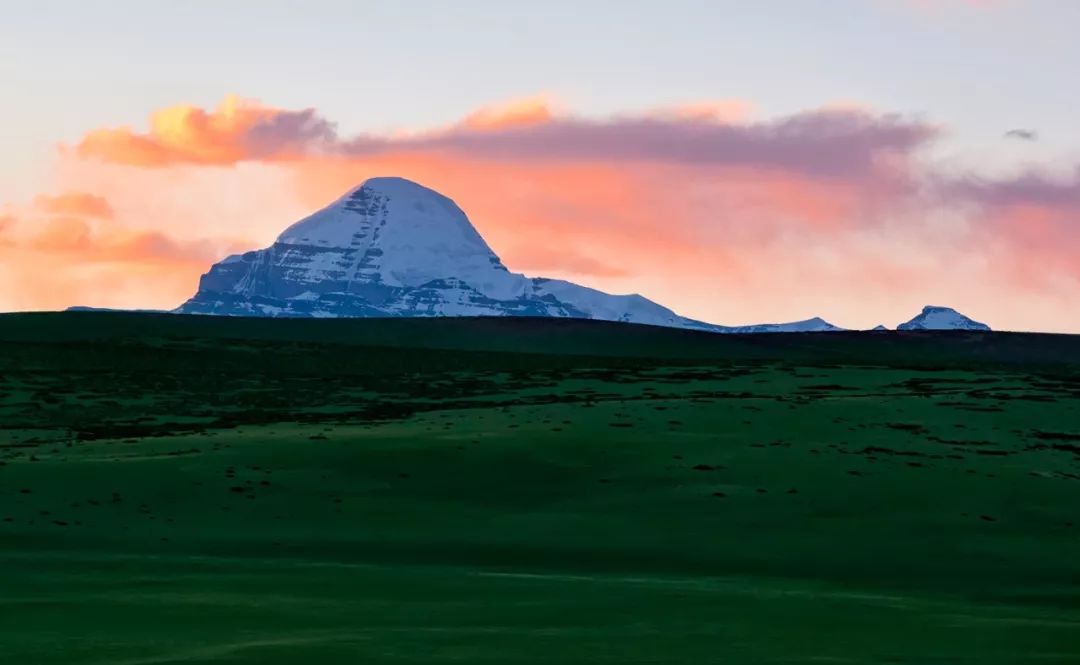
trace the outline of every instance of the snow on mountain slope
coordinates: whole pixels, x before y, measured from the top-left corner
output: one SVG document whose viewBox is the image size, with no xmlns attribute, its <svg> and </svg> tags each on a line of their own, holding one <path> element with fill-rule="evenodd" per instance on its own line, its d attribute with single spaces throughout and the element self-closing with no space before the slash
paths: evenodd
<svg viewBox="0 0 1080 665">
<path fill-rule="evenodd" d="M 971 330 L 990 331 L 990 326 L 973 320 L 948 307 L 934 306 L 926 306 L 919 315 L 909 321 L 898 325 L 896 330 Z"/>
<path fill-rule="evenodd" d="M 684 319 L 672 311 L 637 294 L 625 295 L 613 295 L 566 281 L 542 278 L 531 279 L 534 294 L 539 297 L 550 297 L 590 314 L 590 318 L 617 321 L 629 321 L 667 326 L 683 326 Z"/>
<path fill-rule="evenodd" d="M 330 205 L 285 229 L 270 247 L 224 258 L 201 277 L 198 293 L 174 311 L 181 313 L 292 317 L 445 316 L 543 316 L 589 318 L 726 332 L 771 332 L 840 330 L 818 318 L 796 323 L 730 328 L 688 319 L 639 295 L 613 295 L 561 280 L 528 277 L 508 271 L 453 200 L 401 177 L 371 178 Z"/>
<path fill-rule="evenodd" d="M 436 279 L 458 277 L 486 296 L 502 299 L 522 296 L 526 283 L 519 275 L 511 275 L 454 202 L 441 194 L 400 178 L 373 178 L 348 193 L 333 204 L 287 228 L 278 238 L 275 245 L 282 247 L 282 262 L 294 260 L 305 264 L 305 273 L 294 276 L 315 283 L 344 276 L 347 282 L 368 281 L 396 287 L 417 287 Z M 312 254 L 311 247 L 324 251 Z"/>
<path fill-rule="evenodd" d="M 762 324 L 725 328 L 724 332 L 739 333 L 765 333 L 788 332 L 832 332 L 845 330 L 827 322 L 819 317 L 815 317 L 811 319 L 783 324 Z"/>
</svg>

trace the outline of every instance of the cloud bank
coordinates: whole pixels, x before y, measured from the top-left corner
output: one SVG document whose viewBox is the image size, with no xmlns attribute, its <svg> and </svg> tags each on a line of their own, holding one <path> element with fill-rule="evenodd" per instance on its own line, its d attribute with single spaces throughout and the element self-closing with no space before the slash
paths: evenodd
<svg viewBox="0 0 1080 665">
<path fill-rule="evenodd" d="M 66 192 L 56 195 L 39 195 L 35 200 L 35 205 L 43 211 L 47 213 L 59 215 L 75 215 L 93 218 L 110 219 L 114 217 L 114 212 L 108 201 L 103 197 L 83 192 Z"/>
<path fill-rule="evenodd" d="M 819 178 L 859 176 L 887 166 L 890 156 L 907 154 L 936 137 L 935 127 L 896 115 L 877 115 L 853 109 L 822 109 L 764 122 L 725 121 L 723 114 L 702 106 L 600 120 L 556 114 L 546 102 L 536 99 L 478 110 L 450 127 L 391 136 L 369 134 L 350 137 L 338 137 L 334 124 L 318 115 L 314 109 L 281 110 L 230 96 L 213 112 L 183 105 L 155 112 L 145 133 L 125 128 L 92 130 L 75 146 L 78 155 L 115 163 L 149 167 L 189 164 L 231 165 L 246 161 L 294 161 L 314 157 L 362 158 L 407 152 L 437 152 L 473 158 L 534 161 L 630 161 L 692 166 L 719 166 L 774 169 Z"/>
</svg>

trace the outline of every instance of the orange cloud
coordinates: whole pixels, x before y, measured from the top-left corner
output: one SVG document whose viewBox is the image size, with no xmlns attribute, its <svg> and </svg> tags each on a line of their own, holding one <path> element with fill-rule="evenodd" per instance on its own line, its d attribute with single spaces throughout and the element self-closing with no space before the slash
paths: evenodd
<svg viewBox="0 0 1080 665">
<path fill-rule="evenodd" d="M 105 230 L 95 229 L 87 222 L 77 218 L 59 217 L 47 220 L 42 230 L 30 237 L 28 244 L 32 249 L 53 254 L 75 254 L 78 260 L 89 263 L 110 263 L 209 262 L 221 257 L 209 243 L 196 241 L 192 242 L 183 242 L 172 239 L 158 231 L 114 229 Z"/>
<path fill-rule="evenodd" d="M 51 252 L 93 252 L 91 225 L 79 218 L 61 217 L 47 220 L 43 228 L 32 236 L 29 245 L 35 249 Z"/>
<path fill-rule="evenodd" d="M 293 158 L 316 144 L 333 138 L 333 126 L 317 116 L 313 109 L 286 111 L 263 106 L 256 102 L 230 95 L 216 109 L 209 112 L 193 106 L 184 105 L 166 108 L 151 115 L 149 131 L 140 134 L 127 127 L 90 131 L 77 145 L 74 152 L 81 157 L 95 158 L 114 163 L 153 167 L 177 164 L 230 165 L 246 159 L 276 160 Z"/>
<path fill-rule="evenodd" d="M 81 261 L 67 254 L 34 251 L 25 247 L 12 248 L 0 245 L 0 311 L 55 310 L 77 305 L 126 308 L 171 307 L 185 299 L 196 285 L 202 262 L 183 265 L 172 262 L 149 261 L 131 262 L 110 261 L 104 262 Z"/>
<path fill-rule="evenodd" d="M 187 297 L 208 265 L 233 250 L 250 244 L 183 237 L 184 228 L 168 233 L 162 230 L 130 228 L 104 214 L 103 197 L 61 196 L 37 196 L 33 207 L 45 214 L 17 218 L 13 215 L 0 216 L 0 310 L 58 309 L 77 304 L 119 307 L 173 306 Z M 52 214 L 65 210 L 72 214 Z"/>
<path fill-rule="evenodd" d="M 539 96 L 514 100 L 500 104 L 485 106 L 469 114 L 461 121 L 460 125 L 473 130 L 487 130 L 534 125 L 548 122 L 554 119 L 556 115 L 551 102 L 546 97 Z"/>
<path fill-rule="evenodd" d="M 15 226 L 17 219 L 12 215 L 0 215 L 0 248 L 4 248 L 13 244 L 13 240 L 7 236 L 11 230 Z"/>
<path fill-rule="evenodd" d="M 59 215 L 71 215 L 105 219 L 111 219 L 114 215 L 113 209 L 109 202 L 103 197 L 83 192 L 68 192 L 57 195 L 41 195 L 35 198 L 34 204 L 44 212 Z"/>
<path fill-rule="evenodd" d="M 676 108 L 599 120 L 554 114 L 546 100 L 534 99 L 480 109 L 455 125 L 417 133 L 393 135 L 363 134 L 346 139 L 337 136 L 332 124 L 309 109 L 291 112 L 229 98 L 213 113 L 185 105 L 164 110 L 152 115 L 149 132 L 139 134 L 125 128 L 90 131 L 76 147 L 76 154 L 113 163 L 152 167 L 171 165 L 232 165 L 242 162 L 284 162 L 315 156 L 360 159 L 386 154 L 419 153 L 451 153 L 461 158 L 521 162 L 644 162 L 682 165 L 696 168 L 717 167 L 762 169 L 793 173 L 812 178 L 872 178 L 893 175 L 886 172 L 937 136 L 938 128 L 899 116 L 854 110 L 822 109 L 754 123 L 731 120 L 743 112 L 737 103 L 720 103 Z"/>
</svg>

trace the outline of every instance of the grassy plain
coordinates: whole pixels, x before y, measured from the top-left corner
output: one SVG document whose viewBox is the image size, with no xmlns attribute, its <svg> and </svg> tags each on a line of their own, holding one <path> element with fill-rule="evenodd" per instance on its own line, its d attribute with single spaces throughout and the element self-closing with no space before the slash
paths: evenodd
<svg viewBox="0 0 1080 665">
<path fill-rule="evenodd" d="M 278 321 L 99 313 L 0 316 L 0 640 L 5 662 L 38 665 L 368 663 L 1080 663 L 1080 338 L 1050 335 L 893 333 L 725 336 L 591 322 L 520 320 Z"/>
</svg>

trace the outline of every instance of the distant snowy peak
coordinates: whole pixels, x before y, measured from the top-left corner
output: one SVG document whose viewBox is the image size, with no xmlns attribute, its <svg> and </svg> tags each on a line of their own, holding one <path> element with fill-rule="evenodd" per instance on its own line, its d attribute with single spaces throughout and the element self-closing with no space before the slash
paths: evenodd
<svg viewBox="0 0 1080 665">
<path fill-rule="evenodd" d="M 689 319 L 639 295 L 613 295 L 562 280 L 528 277 L 508 270 L 452 199 L 401 177 L 371 178 L 329 205 L 283 230 L 271 247 L 226 257 L 201 277 L 198 292 L 175 311 L 180 313 L 282 317 L 533 316 L 598 319 L 722 332 L 800 332 L 840 330 L 818 318 L 787 324 L 734 327 L 719 326 Z"/>
<path fill-rule="evenodd" d="M 871 329 L 872 332 L 890 331 L 888 330 L 890 329 L 881 324 L 880 324 Z"/>
<path fill-rule="evenodd" d="M 733 327 L 728 327 L 723 331 L 734 333 L 767 333 L 790 332 L 835 332 L 845 330 L 817 317 L 806 320 L 780 324 L 762 324 Z"/>
<path fill-rule="evenodd" d="M 990 331 L 990 327 L 985 324 L 973 320 L 948 307 L 934 306 L 926 306 L 919 315 L 907 322 L 898 325 L 896 330 L 963 330 Z"/>
</svg>

